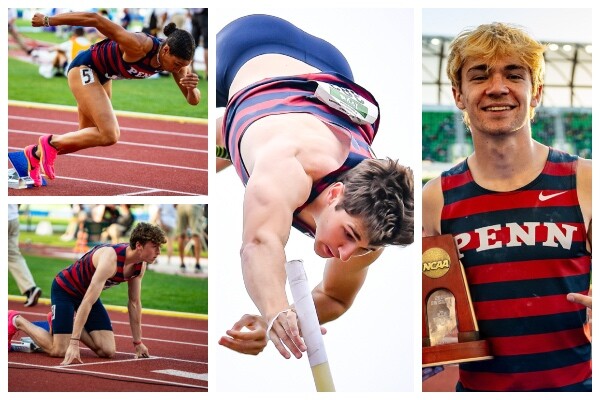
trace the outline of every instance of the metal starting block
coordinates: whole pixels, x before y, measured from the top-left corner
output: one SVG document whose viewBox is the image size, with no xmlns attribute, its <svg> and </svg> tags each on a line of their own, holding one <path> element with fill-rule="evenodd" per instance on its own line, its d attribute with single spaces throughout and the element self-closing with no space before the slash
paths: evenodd
<svg viewBox="0 0 600 400">
<path fill-rule="evenodd" d="M 13 167 L 8 169 L 8 187 L 14 189 L 25 189 L 34 187 L 34 183 L 28 172 L 28 162 L 23 151 L 8 152 L 9 163 Z M 47 184 L 46 180 L 42 176 L 42 186 L 46 186 Z"/>
<path fill-rule="evenodd" d="M 19 342 L 15 343 L 11 343 L 11 351 L 16 352 L 23 352 L 27 353 L 40 352 L 44 351 L 29 337 L 23 337 Z"/>
</svg>

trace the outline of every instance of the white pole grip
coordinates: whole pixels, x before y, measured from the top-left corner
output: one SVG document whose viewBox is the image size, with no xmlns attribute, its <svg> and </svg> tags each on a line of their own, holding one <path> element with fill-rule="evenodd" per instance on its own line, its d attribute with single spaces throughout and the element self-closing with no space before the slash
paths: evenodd
<svg viewBox="0 0 600 400">
<path fill-rule="evenodd" d="M 317 391 L 335 391 L 331 374 L 329 369 L 328 360 L 312 295 L 304 269 L 302 260 L 294 260 L 286 263 L 286 271 L 288 280 L 304 341 L 307 347 L 307 352 Z"/>
</svg>

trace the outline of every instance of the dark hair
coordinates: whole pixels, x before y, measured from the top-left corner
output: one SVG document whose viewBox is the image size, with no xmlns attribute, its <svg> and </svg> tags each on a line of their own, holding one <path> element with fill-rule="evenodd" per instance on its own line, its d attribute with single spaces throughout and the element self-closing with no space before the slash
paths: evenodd
<svg viewBox="0 0 600 400">
<path fill-rule="evenodd" d="M 195 47 L 195 41 L 190 33 L 182 29 L 178 29 L 175 24 L 171 22 L 164 27 L 163 32 L 167 37 L 164 43 L 169 46 L 170 52 L 173 55 L 184 60 L 192 60 L 194 56 Z"/>
<path fill-rule="evenodd" d="M 80 37 L 84 36 L 85 32 L 83 27 L 77 27 L 73 30 L 73 34 L 76 36 Z"/>
<path fill-rule="evenodd" d="M 139 242 L 142 246 L 149 242 L 159 245 L 166 243 L 166 237 L 164 231 L 158 226 L 143 222 L 140 222 L 133 230 L 130 236 L 130 247 L 135 249 L 137 243 Z"/>
<path fill-rule="evenodd" d="M 365 159 L 355 167 L 347 171 L 338 180 L 344 184 L 344 192 L 341 201 L 337 204 L 336 209 L 343 209 L 349 214 L 361 218 L 365 226 L 369 240 L 371 246 L 406 245 L 413 243 L 414 239 L 414 188 L 413 173 L 411 169 L 401 165 L 396 161 L 388 158 L 383 160 L 373 159 Z"/>
</svg>

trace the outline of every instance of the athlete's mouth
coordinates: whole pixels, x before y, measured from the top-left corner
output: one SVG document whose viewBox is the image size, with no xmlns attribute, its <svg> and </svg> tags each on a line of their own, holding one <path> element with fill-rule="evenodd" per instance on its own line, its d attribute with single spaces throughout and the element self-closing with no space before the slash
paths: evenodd
<svg viewBox="0 0 600 400">
<path fill-rule="evenodd" d="M 514 108 L 513 106 L 490 106 L 486 107 L 483 107 L 483 110 L 486 111 L 498 112 L 499 111 L 506 111 L 510 110 Z"/>
</svg>

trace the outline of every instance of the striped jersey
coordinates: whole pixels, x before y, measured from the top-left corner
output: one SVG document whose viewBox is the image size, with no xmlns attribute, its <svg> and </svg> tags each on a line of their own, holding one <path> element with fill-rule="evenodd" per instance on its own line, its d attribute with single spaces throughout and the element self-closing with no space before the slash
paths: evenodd
<svg viewBox="0 0 600 400">
<path fill-rule="evenodd" d="M 240 143 L 245 132 L 252 123 L 266 116 L 291 113 L 308 113 L 327 124 L 339 127 L 348 134 L 351 140 L 351 147 L 347 158 L 339 168 L 313 183 L 309 198 L 303 206 L 296 210 L 296 215 L 330 185 L 336 182 L 341 174 L 357 165 L 366 158 L 372 158 L 371 146 L 379 125 L 379 115 L 373 124 L 360 125 L 352 122 L 347 115 L 326 105 L 314 95 L 319 81 L 329 83 L 353 91 L 378 107 L 377 103 L 370 92 L 339 74 L 331 72 L 282 77 L 268 78 L 253 84 L 236 93 L 229 101 L 223 118 L 223 130 L 224 142 L 231 156 L 232 163 L 245 186 L 250 176 L 240 154 Z M 304 233 L 314 237 L 313 229 L 295 217 L 292 225 Z"/>
<path fill-rule="evenodd" d="M 509 192 L 494 192 L 480 187 L 473 179 L 466 160 L 443 174 L 441 179 L 444 201 L 441 222 L 442 234 L 453 233 L 466 274 L 481 336 L 490 342 L 494 359 L 478 362 L 462 363 L 460 367 L 459 389 L 479 391 L 591 391 L 591 338 L 587 334 L 586 307 L 566 301 L 566 294 L 573 292 L 587 294 L 590 287 L 591 255 L 586 248 L 586 230 L 577 195 L 576 180 L 577 157 L 550 148 L 548 159 L 541 174 L 533 181 L 520 189 Z"/>
<path fill-rule="evenodd" d="M 73 264 L 59 272 L 55 279 L 60 286 L 71 295 L 81 299 L 83 298 L 90 284 L 96 268 L 93 264 L 92 259 L 93 255 L 98 249 L 106 247 L 112 247 L 115 251 L 117 255 L 117 269 L 115 274 L 105 282 L 104 290 L 139 276 L 142 270 L 143 263 L 141 262 L 134 265 L 135 273 L 130 277 L 125 279 L 123 270 L 125 265 L 126 251 L 129 245 L 128 243 L 121 243 L 116 245 L 104 244 L 94 247 Z"/>
<path fill-rule="evenodd" d="M 117 42 L 109 39 L 105 39 L 91 46 L 90 48 L 94 70 L 100 75 L 108 79 L 140 79 L 147 78 L 162 70 L 161 68 L 156 68 L 152 67 L 151 62 L 156 58 L 161 42 L 158 38 L 150 35 L 146 35 L 154 41 L 152 48 L 142 59 L 129 63 L 123 60 L 123 54 Z"/>
</svg>

